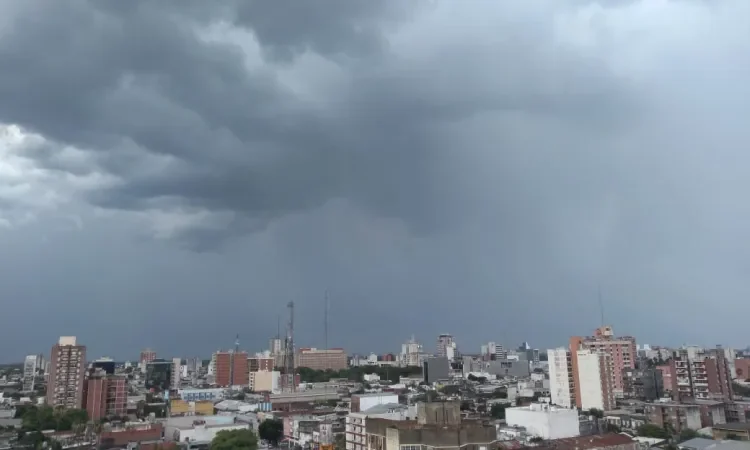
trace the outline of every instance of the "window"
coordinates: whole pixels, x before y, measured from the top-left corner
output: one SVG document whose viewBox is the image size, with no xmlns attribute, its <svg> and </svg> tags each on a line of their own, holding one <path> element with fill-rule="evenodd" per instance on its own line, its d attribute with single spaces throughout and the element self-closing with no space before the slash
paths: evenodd
<svg viewBox="0 0 750 450">
<path fill-rule="evenodd" d="M 421 450 L 421 445 L 402 445 L 401 447 L 400 445 L 400 450 Z"/>
</svg>

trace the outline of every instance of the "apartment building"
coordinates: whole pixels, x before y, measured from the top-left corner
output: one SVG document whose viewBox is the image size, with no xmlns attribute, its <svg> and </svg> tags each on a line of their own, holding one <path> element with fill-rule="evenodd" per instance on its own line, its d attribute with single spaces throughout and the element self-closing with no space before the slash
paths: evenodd
<svg viewBox="0 0 750 450">
<path fill-rule="evenodd" d="M 437 343 L 437 349 L 436 356 L 441 357 L 445 357 L 452 361 L 456 356 L 456 352 L 457 348 L 456 343 L 452 335 L 448 334 L 442 334 L 438 336 Z"/>
<path fill-rule="evenodd" d="M 215 384 L 221 387 L 240 386 L 249 386 L 249 375 L 248 354 L 245 352 L 221 351 L 214 353 L 213 358 L 215 362 Z"/>
<path fill-rule="evenodd" d="M 625 391 L 624 392 L 626 398 L 639 399 L 639 400 L 652 401 L 663 398 L 665 391 L 665 386 L 661 370 L 656 368 L 638 369 L 628 369 L 624 369 L 623 378 Z"/>
<path fill-rule="evenodd" d="M 628 368 L 634 369 L 637 358 L 637 348 L 635 338 L 630 336 L 615 337 L 613 330 L 611 326 L 603 326 L 596 329 L 593 336 L 572 338 L 578 342 L 578 348 L 571 347 L 571 352 L 581 348 L 591 349 L 596 352 L 608 355 L 612 365 L 613 379 L 612 377 L 613 392 L 616 397 L 623 397 L 625 389 L 623 377 L 623 370 Z"/>
<path fill-rule="evenodd" d="M 405 367 L 410 366 L 421 366 L 423 362 L 423 345 L 416 341 L 413 335 L 410 340 L 402 344 L 402 350 L 399 359 L 400 365 Z"/>
<path fill-rule="evenodd" d="M 384 419 L 394 421 L 398 421 L 412 419 L 416 419 L 416 408 L 396 403 L 384 403 L 375 405 L 361 412 L 352 412 L 346 417 L 345 430 L 346 450 L 367 450 L 366 429 L 366 424 L 368 419 Z"/>
<path fill-rule="evenodd" d="M 76 336 L 63 336 L 51 349 L 49 374 L 47 386 L 47 404 L 53 407 L 80 408 L 83 403 L 84 380 L 85 374 L 86 346 L 77 345 Z"/>
<path fill-rule="evenodd" d="M 600 409 L 606 411 L 615 407 L 613 387 L 613 365 L 608 355 L 581 347 L 579 338 L 573 337 L 569 349 L 561 348 L 548 350 L 551 404 L 565 408 Z"/>
<path fill-rule="evenodd" d="M 316 370 L 342 370 L 348 368 L 348 358 L 346 353 L 343 348 L 320 349 L 314 348 L 301 348 L 296 356 L 297 362 L 297 367 L 305 367 Z"/>
<path fill-rule="evenodd" d="M 248 368 L 249 372 L 268 371 L 273 371 L 275 367 L 275 358 L 268 356 L 269 357 L 261 356 L 257 356 L 253 357 L 248 357 Z"/>
<path fill-rule="evenodd" d="M 24 361 L 23 372 L 23 377 L 22 388 L 24 392 L 30 392 L 34 390 L 35 385 L 35 381 L 37 370 L 37 365 L 38 355 L 27 355 Z"/>
<path fill-rule="evenodd" d="M 171 376 L 171 380 L 170 385 L 171 389 L 179 389 L 181 382 L 182 369 L 181 358 L 173 358 L 172 361 Z"/>
<path fill-rule="evenodd" d="M 281 387 L 281 374 L 277 371 L 255 371 L 249 373 L 249 389 L 254 392 L 278 392 Z"/>
<path fill-rule="evenodd" d="M 615 399 L 613 389 L 613 364 L 610 357 L 607 353 L 601 353 L 587 349 L 577 351 L 578 378 L 579 407 L 586 410 L 595 408 L 604 411 L 610 410 L 615 408 Z"/>
<path fill-rule="evenodd" d="M 551 349 L 547 350 L 549 373 L 551 404 L 566 408 L 575 408 L 577 403 L 576 397 L 575 380 L 573 375 L 572 358 L 570 351 L 563 347 L 555 349 Z"/>
<path fill-rule="evenodd" d="M 733 391 L 730 367 L 722 349 L 713 349 L 692 354 L 685 349 L 681 349 L 674 352 L 670 364 L 670 369 L 672 373 L 672 398 L 676 401 L 683 402 L 697 400 L 715 400 L 729 402 L 733 401 Z"/>
<path fill-rule="evenodd" d="M 83 405 L 87 412 L 90 420 L 99 420 L 105 417 L 124 417 L 127 413 L 127 381 L 125 377 L 112 375 L 108 374 L 101 369 L 92 369 L 85 384 Z"/>
<path fill-rule="evenodd" d="M 418 403 L 417 408 L 417 420 L 391 420 L 380 418 L 368 418 L 365 427 L 365 442 L 368 449 L 373 450 L 390 450 L 394 449 L 411 450 L 415 449 L 428 450 L 455 450 L 473 448 L 492 450 L 496 450 L 500 447 L 495 427 L 478 421 L 462 420 L 458 402 L 435 402 L 431 403 Z"/>
</svg>

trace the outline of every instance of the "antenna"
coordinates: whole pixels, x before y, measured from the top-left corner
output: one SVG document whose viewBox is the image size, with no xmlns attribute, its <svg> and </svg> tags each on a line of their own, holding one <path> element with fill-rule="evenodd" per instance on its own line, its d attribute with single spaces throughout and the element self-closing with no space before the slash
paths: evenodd
<svg viewBox="0 0 750 450">
<path fill-rule="evenodd" d="M 276 338 L 279 339 L 280 339 L 280 315 L 277 315 L 277 333 Z"/>
<path fill-rule="evenodd" d="M 285 378 L 287 381 L 286 388 L 293 393 L 296 389 L 295 376 L 295 362 L 294 339 L 294 302 L 290 301 L 287 305 L 289 312 L 289 320 L 287 326 L 287 335 L 285 341 L 284 357 L 285 361 Z"/>
<path fill-rule="evenodd" d="M 598 298 L 600 309 L 601 321 L 601 325 L 603 328 L 604 324 L 604 311 L 602 299 L 601 290 L 601 286 L 599 286 L 598 289 Z"/>
<path fill-rule="evenodd" d="M 324 317 L 324 345 L 327 352 L 328 348 L 328 324 L 329 302 L 329 292 L 326 288 L 325 294 Z M 325 359 L 328 360 L 328 358 Z"/>
</svg>

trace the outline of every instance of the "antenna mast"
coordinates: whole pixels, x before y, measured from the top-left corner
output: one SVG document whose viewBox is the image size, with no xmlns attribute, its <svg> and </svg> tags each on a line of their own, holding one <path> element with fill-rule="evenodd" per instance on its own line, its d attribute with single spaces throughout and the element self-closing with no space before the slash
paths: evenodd
<svg viewBox="0 0 750 450">
<path fill-rule="evenodd" d="M 601 288 L 599 285 L 598 292 L 598 298 L 600 309 L 601 321 L 601 325 L 603 328 L 604 324 L 604 312 L 602 298 L 601 292 Z"/>
<path fill-rule="evenodd" d="M 286 378 L 285 388 L 289 391 L 293 392 L 296 390 L 295 375 L 295 362 L 294 339 L 294 302 L 290 301 L 287 305 L 289 312 L 289 318 L 287 326 L 287 335 L 285 341 L 284 357 L 285 361 L 285 380 Z"/>
</svg>

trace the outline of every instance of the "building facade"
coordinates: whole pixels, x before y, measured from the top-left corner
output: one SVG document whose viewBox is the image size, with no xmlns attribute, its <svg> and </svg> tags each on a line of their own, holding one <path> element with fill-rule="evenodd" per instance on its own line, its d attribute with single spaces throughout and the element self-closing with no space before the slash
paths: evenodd
<svg viewBox="0 0 750 450">
<path fill-rule="evenodd" d="M 248 364 L 249 372 L 268 371 L 273 371 L 275 367 L 275 361 L 273 357 L 255 356 L 257 357 L 248 357 Z"/>
<path fill-rule="evenodd" d="M 125 377 L 121 376 L 110 375 L 100 369 L 92 369 L 87 380 L 85 385 L 83 405 L 87 412 L 90 420 L 99 420 L 105 417 L 124 417 L 127 413 L 127 381 Z"/>
<path fill-rule="evenodd" d="M 24 392 L 33 392 L 35 385 L 35 380 L 37 372 L 37 365 L 38 355 L 27 355 L 24 361 L 23 372 L 23 377 L 22 388 Z"/>
<path fill-rule="evenodd" d="M 448 358 L 444 357 L 432 357 L 425 360 L 423 364 L 423 381 L 429 385 L 436 382 L 450 379 L 450 362 Z"/>
<path fill-rule="evenodd" d="M 415 419 L 416 413 L 409 408 L 408 406 L 396 403 L 386 403 L 377 405 L 361 412 L 353 412 L 346 416 L 345 431 L 346 450 L 367 450 L 366 429 L 366 423 L 368 419 L 384 419 L 396 421 L 401 420 Z"/>
<path fill-rule="evenodd" d="M 551 349 L 547 350 L 548 358 L 549 376 L 551 403 L 554 405 L 565 408 L 575 408 L 577 403 L 575 392 L 571 352 L 567 349 L 562 347 L 555 349 Z"/>
<path fill-rule="evenodd" d="M 316 370 L 342 370 L 348 368 L 348 358 L 343 348 L 320 349 L 314 348 L 300 348 L 297 354 L 297 367 L 305 367 Z"/>
<path fill-rule="evenodd" d="M 580 407 L 584 410 L 596 409 L 604 411 L 614 409 L 615 403 L 613 388 L 614 377 L 611 358 L 608 353 L 601 353 L 591 350 L 585 349 L 577 351 L 578 379 L 580 398 Z"/>
<path fill-rule="evenodd" d="M 665 387 L 661 370 L 654 368 L 647 368 L 645 369 L 625 369 L 623 375 L 625 397 L 647 401 L 653 401 L 664 397 L 665 393 Z"/>
<path fill-rule="evenodd" d="M 416 366 L 421 367 L 423 362 L 423 348 L 421 344 L 415 340 L 413 335 L 410 340 L 403 344 L 400 356 L 400 364 L 405 367 L 410 366 Z"/>
<path fill-rule="evenodd" d="M 730 367 L 722 349 L 715 349 L 691 354 L 685 349 L 675 351 L 670 362 L 670 369 L 672 373 L 672 394 L 673 400 L 682 402 L 697 400 L 714 400 L 730 402 L 734 399 Z"/>
<path fill-rule="evenodd" d="M 249 386 L 249 375 L 248 354 L 245 352 L 222 351 L 214 353 L 215 369 L 215 382 L 219 387 L 242 386 Z"/>
<path fill-rule="evenodd" d="M 172 378 L 172 369 L 173 365 L 172 361 L 166 361 L 162 359 L 155 359 L 146 363 L 145 387 L 150 390 L 160 392 L 167 391 L 171 388 Z"/>
<path fill-rule="evenodd" d="M 83 403 L 83 395 L 85 376 L 86 346 L 77 345 L 75 336 L 64 336 L 51 348 L 49 375 L 47 385 L 47 404 L 53 407 L 80 408 Z"/>
<path fill-rule="evenodd" d="M 445 357 L 452 361 L 456 356 L 456 343 L 452 335 L 448 334 L 442 334 L 438 336 L 437 343 L 437 349 L 436 356 L 441 357 Z"/>
<path fill-rule="evenodd" d="M 511 426 L 524 427 L 529 434 L 535 437 L 539 437 L 545 440 L 564 438 L 576 437 L 580 435 L 578 411 L 574 409 L 560 408 L 542 403 L 533 403 L 528 406 L 505 408 L 505 418 L 507 425 Z"/>
<path fill-rule="evenodd" d="M 612 383 L 615 397 L 624 397 L 624 381 L 622 377 L 624 368 L 634 369 L 637 358 L 637 348 L 635 338 L 630 336 L 615 337 L 611 326 L 603 326 L 596 329 L 593 336 L 583 338 L 579 338 L 581 348 L 586 348 L 596 352 L 608 355 L 612 365 L 613 376 Z M 571 352 L 577 350 L 577 348 L 571 348 Z"/>
</svg>

